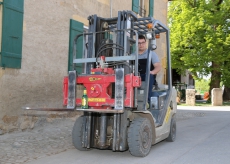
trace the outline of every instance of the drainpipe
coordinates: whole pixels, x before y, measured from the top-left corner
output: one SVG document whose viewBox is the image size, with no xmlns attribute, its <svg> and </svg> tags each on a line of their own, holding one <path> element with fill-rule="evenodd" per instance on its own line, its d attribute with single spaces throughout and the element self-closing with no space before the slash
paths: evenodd
<svg viewBox="0 0 230 164">
<path fill-rule="evenodd" d="M 110 0 L 110 16 L 112 19 L 112 0 Z"/>
</svg>

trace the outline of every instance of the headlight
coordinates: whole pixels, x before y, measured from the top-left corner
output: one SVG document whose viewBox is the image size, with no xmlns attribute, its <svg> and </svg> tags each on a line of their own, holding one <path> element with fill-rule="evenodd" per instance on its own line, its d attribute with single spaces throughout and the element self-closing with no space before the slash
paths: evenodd
<svg viewBox="0 0 230 164">
<path fill-rule="evenodd" d="M 146 35 L 147 40 L 148 39 L 152 39 L 152 33 L 150 32 L 149 31 Z"/>
</svg>

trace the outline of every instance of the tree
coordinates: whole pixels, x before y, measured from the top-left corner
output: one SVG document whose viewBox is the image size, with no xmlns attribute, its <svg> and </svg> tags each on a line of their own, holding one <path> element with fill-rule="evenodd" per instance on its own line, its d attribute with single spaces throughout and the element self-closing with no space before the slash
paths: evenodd
<svg viewBox="0 0 230 164">
<path fill-rule="evenodd" d="M 223 81 L 223 83 L 226 87 L 230 87 L 230 11 L 230 0 L 181 0 L 179 1 L 172 1 L 169 7 L 168 20 L 171 33 L 171 46 L 172 64 L 172 68 L 176 69 L 180 74 L 184 73 L 186 69 L 190 71 L 195 79 L 200 79 L 204 76 L 211 75 L 210 87 L 209 92 L 210 92 L 212 88 L 220 88 L 220 82 Z"/>
</svg>

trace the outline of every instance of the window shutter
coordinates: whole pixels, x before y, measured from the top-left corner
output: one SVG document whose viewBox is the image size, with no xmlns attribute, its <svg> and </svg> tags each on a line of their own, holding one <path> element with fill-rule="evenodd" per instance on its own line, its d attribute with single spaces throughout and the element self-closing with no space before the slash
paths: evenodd
<svg viewBox="0 0 230 164">
<path fill-rule="evenodd" d="M 22 50 L 22 46 L 23 26 L 23 20 L 24 4 L 24 0 L 4 0 L 2 4 L 3 6 L 2 31 L 2 40 L 0 56 L 0 66 L 2 67 L 13 68 L 17 68 L 17 69 L 21 68 Z"/>
<path fill-rule="evenodd" d="M 82 34 L 84 29 L 83 24 L 83 23 L 76 21 L 72 19 L 70 19 L 70 23 L 69 38 L 69 49 L 68 66 L 68 71 L 73 70 L 73 51 L 74 41 L 75 37 L 79 34 Z M 83 36 L 81 36 L 77 41 L 76 54 L 76 58 L 82 58 L 83 50 Z M 78 73 L 81 73 L 82 71 L 83 64 L 76 64 L 76 69 Z"/>
<path fill-rule="evenodd" d="M 137 14 L 139 11 L 139 0 L 132 0 L 132 11 L 136 12 Z"/>
<path fill-rule="evenodd" d="M 149 0 L 149 17 L 153 17 L 154 15 L 154 0 Z"/>
</svg>

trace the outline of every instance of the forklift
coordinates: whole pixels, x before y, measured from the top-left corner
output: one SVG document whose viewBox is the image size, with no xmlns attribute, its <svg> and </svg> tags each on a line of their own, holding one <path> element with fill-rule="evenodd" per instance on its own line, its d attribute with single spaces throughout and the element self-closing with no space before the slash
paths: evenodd
<svg viewBox="0 0 230 164">
<path fill-rule="evenodd" d="M 132 11 L 119 11 L 117 17 L 111 18 L 104 18 L 93 15 L 88 17 L 89 23 L 89 28 L 88 32 L 76 36 L 74 40 L 73 61 L 73 70 L 69 71 L 69 75 L 64 78 L 64 104 L 67 108 L 82 111 L 84 114 L 77 119 L 74 125 L 72 133 L 72 140 L 75 148 L 82 151 L 86 151 L 94 148 L 99 149 L 109 149 L 113 151 L 124 151 L 128 150 L 133 156 L 144 157 L 148 155 L 151 149 L 151 146 L 163 140 L 174 142 L 176 135 L 176 112 L 177 108 L 176 97 L 176 90 L 172 88 L 169 40 L 169 29 L 159 21 L 151 17 L 138 18 Z M 149 73 L 151 66 L 151 60 L 149 56 L 146 60 L 146 81 L 141 81 L 138 70 L 138 35 L 144 35 L 148 41 L 148 52 L 156 50 L 156 36 L 162 35 L 166 37 L 167 67 L 167 73 L 168 85 L 164 88 L 153 89 L 149 88 Z M 87 93 L 88 100 L 87 108 L 82 108 L 82 99 L 76 97 L 77 94 L 76 85 L 83 85 Z M 77 42 L 79 38 L 83 40 L 84 51 L 81 58 L 77 58 Z M 80 73 L 76 71 L 76 64 L 84 64 L 85 68 L 84 72 Z M 149 106 L 147 104 L 148 91 L 153 92 Z"/>
<path fill-rule="evenodd" d="M 73 57 L 72 61 L 73 67 L 63 81 L 63 111 L 82 111 L 82 115 L 77 118 L 72 131 L 72 141 L 75 148 L 81 151 L 86 151 L 92 149 L 105 149 L 122 152 L 129 150 L 130 154 L 137 157 L 144 157 L 148 155 L 151 149 L 151 146 L 161 141 L 166 140 L 172 142 L 176 140 L 176 113 L 177 109 L 176 96 L 176 91 L 172 86 L 170 53 L 169 30 L 165 25 L 151 17 L 138 18 L 134 12 L 130 11 L 119 11 L 117 17 L 109 18 L 103 18 L 96 15 L 92 15 L 88 17 L 89 25 L 88 31 L 76 36 L 74 40 Z M 138 35 L 144 35 L 148 44 L 148 52 L 156 50 L 156 39 L 158 35 L 165 36 L 167 57 L 167 85 L 161 89 L 161 87 L 149 88 L 151 61 L 149 55 L 146 60 L 146 81 L 142 81 L 138 69 L 139 64 L 138 55 Z M 77 44 L 79 40 L 83 41 L 83 53 L 78 55 Z M 85 98 L 83 104 L 83 98 L 79 94 L 78 85 L 84 88 Z M 151 96 L 150 103 L 148 103 L 148 92 L 151 92 Z M 79 66 L 85 68 L 81 72 L 76 70 Z M 50 110 L 55 111 L 55 109 Z"/>
</svg>

